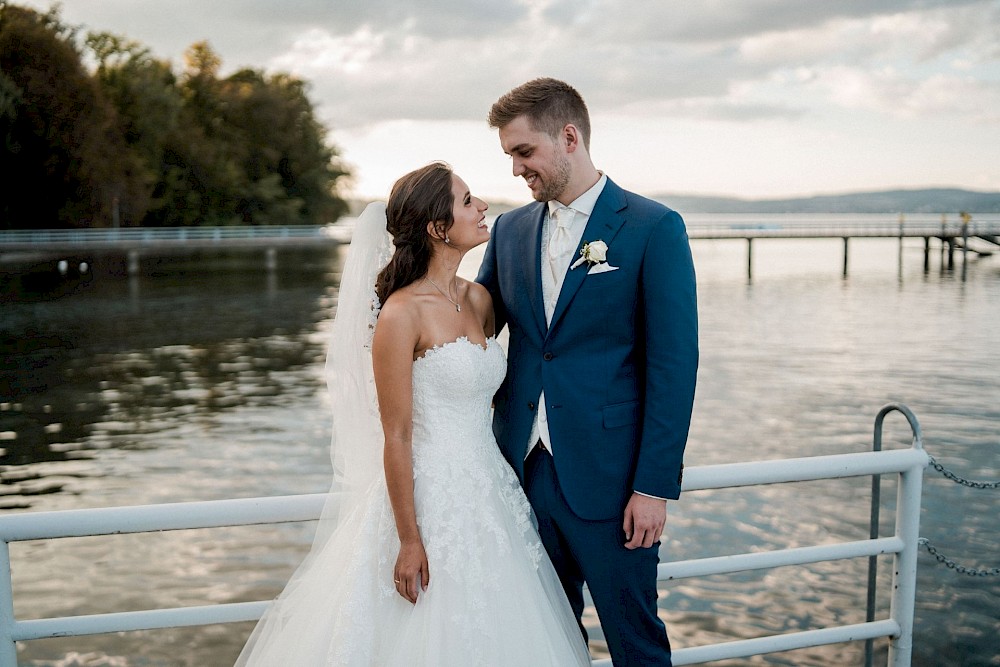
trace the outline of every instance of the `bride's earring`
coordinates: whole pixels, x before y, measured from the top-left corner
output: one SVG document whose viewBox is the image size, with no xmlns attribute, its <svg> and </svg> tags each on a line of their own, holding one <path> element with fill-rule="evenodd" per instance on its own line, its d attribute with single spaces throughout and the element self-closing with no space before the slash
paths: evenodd
<svg viewBox="0 0 1000 667">
<path fill-rule="evenodd" d="M 446 244 L 450 244 L 450 239 L 448 235 L 446 233 L 444 240 L 444 241 Z"/>
</svg>

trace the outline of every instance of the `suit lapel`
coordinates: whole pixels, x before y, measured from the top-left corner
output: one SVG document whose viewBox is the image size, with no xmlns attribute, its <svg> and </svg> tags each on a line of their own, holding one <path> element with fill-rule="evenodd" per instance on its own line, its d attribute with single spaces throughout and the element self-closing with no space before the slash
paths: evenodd
<svg viewBox="0 0 1000 667">
<path fill-rule="evenodd" d="M 611 248 L 613 239 L 625 222 L 623 212 L 627 206 L 623 191 L 609 179 L 597 201 L 589 219 L 580 244 L 602 239 Z M 556 304 L 548 331 L 552 332 L 587 277 L 589 266 L 585 263 L 572 270 L 568 268 L 580 257 L 576 251 L 571 258 L 563 284 Z"/>
<path fill-rule="evenodd" d="M 528 294 L 529 305 L 540 332 L 544 335 L 547 327 L 544 308 L 544 301 L 542 292 L 541 261 L 541 241 L 542 227 L 547 206 L 540 204 L 534 212 L 528 212 L 526 223 L 526 234 L 521 238 L 525 240 L 527 247 L 521 257 L 526 257 L 526 265 L 524 269 L 526 273 L 526 290 Z"/>
</svg>

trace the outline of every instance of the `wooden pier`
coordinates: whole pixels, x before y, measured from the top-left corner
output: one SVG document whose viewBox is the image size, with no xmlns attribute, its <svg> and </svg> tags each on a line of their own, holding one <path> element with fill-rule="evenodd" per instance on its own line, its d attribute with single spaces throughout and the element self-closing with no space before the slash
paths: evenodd
<svg viewBox="0 0 1000 667">
<path fill-rule="evenodd" d="M 797 220 L 794 216 L 762 216 L 758 218 L 747 218 L 738 222 L 708 220 L 708 216 L 694 221 L 686 221 L 689 239 L 745 239 L 747 243 L 747 280 L 753 280 L 753 241 L 759 239 L 843 239 L 842 276 L 847 277 L 849 264 L 849 243 L 852 238 L 890 238 L 899 240 L 899 266 L 901 271 L 903 243 L 906 239 L 921 238 L 924 242 L 923 268 L 926 273 L 930 267 L 931 239 L 937 239 L 946 253 L 948 270 L 955 269 L 955 252 L 962 251 L 962 277 L 965 278 L 968 254 L 973 253 L 977 256 L 988 256 L 1000 250 L 1000 215 L 978 220 L 964 214 L 951 223 L 944 215 L 939 223 L 925 220 L 909 221 L 902 214 L 895 220 L 886 219 L 881 221 L 860 220 L 855 216 L 838 216 L 822 221 L 810 220 L 807 216 Z"/>
</svg>

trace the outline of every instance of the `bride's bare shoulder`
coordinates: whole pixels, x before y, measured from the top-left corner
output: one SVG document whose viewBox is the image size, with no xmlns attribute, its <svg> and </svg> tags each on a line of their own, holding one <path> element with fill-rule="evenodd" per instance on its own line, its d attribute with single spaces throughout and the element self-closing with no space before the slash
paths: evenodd
<svg viewBox="0 0 1000 667">
<path fill-rule="evenodd" d="M 379 329 L 383 331 L 383 339 L 387 334 L 395 337 L 419 334 L 419 305 L 415 294 L 407 287 L 396 291 L 388 297 L 382 306 L 378 316 L 378 324 L 376 328 L 376 336 L 378 337 Z"/>
<path fill-rule="evenodd" d="M 469 282 L 467 289 L 466 296 L 469 302 L 471 302 L 473 310 L 478 317 L 486 335 L 491 336 L 495 334 L 495 318 L 491 294 L 483 285 L 475 282 Z"/>
<path fill-rule="evenodd" d="M 468 290 L 467 295 L 469 299 L 477 309 L 483 308 L 492 307 L 492 299 L 488 290 L 482 285 L 473 281 L 466 281 Z"/>
</svg>

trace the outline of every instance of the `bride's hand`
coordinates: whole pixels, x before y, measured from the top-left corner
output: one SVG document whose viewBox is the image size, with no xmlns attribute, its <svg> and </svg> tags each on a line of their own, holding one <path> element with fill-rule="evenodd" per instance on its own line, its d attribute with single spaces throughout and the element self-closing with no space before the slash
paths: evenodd
<svg viewBox="0 0 1000 667">
<path fill-rule="evenodd" d="M 429 581 L 429 574 L 427 557 L 422 543 L 419 539 L 415 541 L 402 543 L 394 571 L 394 581 L 397 592 L 411 603 L 416 603 L 419 590 L 426 591 Z"/>
</svg>

